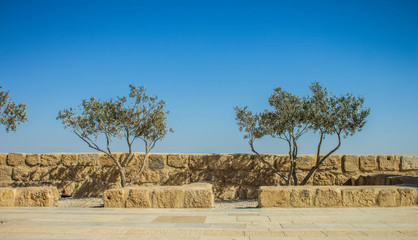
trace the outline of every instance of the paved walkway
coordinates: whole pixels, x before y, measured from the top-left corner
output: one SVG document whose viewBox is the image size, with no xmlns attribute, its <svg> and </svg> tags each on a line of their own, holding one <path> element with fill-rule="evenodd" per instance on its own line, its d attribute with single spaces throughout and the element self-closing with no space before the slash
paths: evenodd
<svg viewBox="0 0 418 240">
<path fill-rule="evenodd" d="M 380 239 L 418 239 L 418 206 L 407 208 L 337 208 L 281 209 L 138 209 L 69 208 L 0 208 L 0 239 L 146 239 L 157 239 L 206 240 L 210 239 L 261 240 L 284 239 L 288 240 L 299 239 Z"/>
</svg>

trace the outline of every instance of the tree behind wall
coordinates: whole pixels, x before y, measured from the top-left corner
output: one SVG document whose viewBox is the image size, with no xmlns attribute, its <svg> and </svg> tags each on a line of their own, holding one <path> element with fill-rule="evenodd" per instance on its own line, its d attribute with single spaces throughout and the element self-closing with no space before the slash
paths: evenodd
<svg viewBox="0 0 418 240">
<path fill-rule="evenodd" d="M 60 111 L 57 120 L 61 120 L 65 128 L 69 128 L 82 140 L 91 148 L 105 154 L 112 159 L 118 170 L 121 178 L 121 186 L 123 187 L 131 185 L 138 180 L 144 169 L 150 153 L 158 141 L 163 140 L 168 133 L 174 131 L 171 129 L 167 129 L 166 123 L 168 111 L 164 110 L 166 103 L 155 96 L 147 96 L 145 87 L 139 86 L 138 88 L 131 84 L 130 87 L 130 93 L 128 97 L 119 97 L 105 101 L 98 100 L 93 97 L 89 100 L 83 100 L 81 105 L 76 109 L 64 109 Z M 133 145 L 137 139 L 142 140 L 145 146 L 145 156 L 140 168 L 134 177 L 128 182 L 126 175 L 126 169 L 134 158 Z M 126 142 L 128 149 L 128 154 L 124 160 L 117 158 L 111 151 L 110 144 L 113 138 L 119 138 Z M 99 145 L 97 142 L 99 136 L 103 136 L 106 143 L 104 147 Z"/>
<path fill-rule="evenodd" d="M 27 120 L 26 104 L 17 104 L 10 99 L 9 96 L 9 92 L 7 91 L 1 90 L 2 86 L 0 86 L 0 124 L 5 126 L 6 132 L 9 132 L 10 130 L 14 132 L 17 130 L 17 126 L 22 123 L 26 122 Z"/>
</svg>

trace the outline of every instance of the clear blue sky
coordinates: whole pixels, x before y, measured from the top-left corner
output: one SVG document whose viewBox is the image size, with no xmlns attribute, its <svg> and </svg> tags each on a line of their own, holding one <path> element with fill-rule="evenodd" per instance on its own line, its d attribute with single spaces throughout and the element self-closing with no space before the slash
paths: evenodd
<svg viewBox="0 0 418 240">
<path fill-rule="evenodd" d="M 357 0 L 337 1 L 157 1 L 24 1 L 0 0 L 0 85 L 9 90 L 13 101 L 26 103 L 29 121 L 19 127 L 17 133 L 6 133 L 3 126 L 0 130 L 0 152 L 87 152 L 92 151 L 79 139 L 55 119 L 60 109 L 77 106 L 84 99 L 95 97 L 105 99 L 128 94 L 128 84 L 145 85 L 149 92 L 165 100 L 169 111 L 168 125 L 177 131 L 158 144 L 154 152 L 206 153 L 219 152 L 251 152 L 236 124 L 233 107 L 248 105 L 253 111 L 261 111 L 268 107 L 267 99 L 275 87 L 281 86 L 288 91 L 303 95 L 309 93 L 308 85 L 313 81 L 319 81 L 335 94 L 350 92 L 364 96 L 371 113 L 363 131 L 344 140 L 338 153 L 367 154 L 418 154 L 418 1 L 411 0 L 375 1 Z M 256 143 L 259 152 L 287 154 L 286 143 L 266 138 Z M 318 138 L 312 133 L 301 138 L 300 153 L 314 153 Z M 125 151 L 126 147 L 117 141 L 113 145 L 114 151 Z M 336 143 L 336 138 L 328 137 L 329 147 Z M 134 151 L 143 151 L 143 145 L 138 142 Z"/>
</svg>

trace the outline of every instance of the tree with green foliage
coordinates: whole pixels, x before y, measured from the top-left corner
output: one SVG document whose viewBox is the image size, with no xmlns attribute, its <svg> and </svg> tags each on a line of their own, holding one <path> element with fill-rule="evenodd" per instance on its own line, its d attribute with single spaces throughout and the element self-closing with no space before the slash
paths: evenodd
<svg viewBox="0 0 418 240">
<path fill-rule="evenodd" d="M 235 107 L 237 124 L 240 130 L 245 132 L 244 138 L 248 139 L 251 151 L 257 155 L 259 159 L 267 165 L 286 182 L 286 185 L 298 185 L 298 179 L 296 173 L 297 165 L 298 148 L 297 141 L 302 135 L 311 130 L 320 134 L 315 164 L 300 184 L 305 185 L 312 176 L 328 157 L 336 151 L 341 145 L 341 137 L 346 137 L 354 134 L 362 129 L 366 122 L 370 110 L 363 107 L 364 101 L 364 97 L 356 97 L 349 93 L 338 97 L 327 92 L 328 91 L 315 81 L 310 87 L 313 94 L 311 97 L 300 97 L 285 91 L 280 88 L 276 88 L 269 99 L 269 104 L 272 108 L 272 111 L 266 110 L 261 113 L 253 113 L 246 107 L 243 108 Z M 254 149 L 254 141 L 267 135 L 286 141 L 288 146 L 289 152 L 290 168 L 287 175 L 269 162 L 260 154 Z M 325 155 L 320 154 L 323 141 L 326 135 L 337 135 L 338 141 L 338 145 Z"/>
<path fill-rule="evenodd" d="M 22 123 L 26 122 L 27 120 L 26 104 L 17 104 L 10 99 L 9 97 L 9 93 L 8 91 L 0 90 L 0 124 L 4 125 L 6 129 L 6 132 L 9 132 L 10 130 L 14 132 L 17 130 L 17 126 Z M 0 86 L 1 90 L 2 86 Z"/>
<path fill-rule="evenodd" d="M 123 187 L 131 185 L 138 180 L 144 169 L 150 153 L 158 141 L 163 140 L 168 133 L 174 131 L 171 129 L 167 129 L 166 121 L 168 112 L 164 109 L 166 104 L 163 100 L 158 100 L 157 96 L 147 96 L 145 87 L 139 86 L 138 88 L 131 84 L 129 97 L 119 97 L 105 101 L 99 100 L 93 97 L 89 100 L 83 100 L 81 105 L 76 109 L 64 109 L 60 111 L 57 120 L 61 120 L 65 128 L 71 128 L 73 132 L 91 148 L 105 154 L 112 159 L 118 170 L 121 178 L 121 186 Z M 145 156 L 140 168 L 136 175 L 128 181 L 126 177 L 126 168 L 131 163 L 134 158 L 133 146 L 136 139 L 141 139 L 145 146 Z M 116 157 L 111 151 L 110 144 L 113 138 L 119 138 L 126 142 L 128 149 L 128 153 L 124 161 Z M 103 136 L 106 141 L 105 147 L 100 146 L 97 142 L 99 136 Z"/>
</svg>

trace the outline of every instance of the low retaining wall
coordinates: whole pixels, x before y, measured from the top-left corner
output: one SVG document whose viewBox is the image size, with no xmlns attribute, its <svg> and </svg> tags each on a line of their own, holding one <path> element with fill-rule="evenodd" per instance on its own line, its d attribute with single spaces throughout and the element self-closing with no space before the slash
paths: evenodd
<svg viewBox="0 0 418 240">
<path fill-rule="evenodd" d="M 276 187 L 264 186 L 259 188 L 258 197 L 259 207 L 280 207 L 289 208 L 293 207 L 298 208 L 309 207 L 391 207 L 410 206 L 417 205 L 417 201 L 418 189 L 414 187 L 392 186 L 310 186 Z"/>
<path fill-rule="evenodd" d="M 196 183 L 180 186 L 148 186 L 128 187 L 116 189 L 112 189 L 105 191 L 103 198 L 105 208 L 212 208 L 214 204 L 214 196 L 211 184 L 205 183 Z"/>
<path fill-rule="evenodd" d="M 56 187 L 25 187 L 21 188 L 0 188 L 0 207 L 49 207 L 56 206 L 59 198 L 59 194 Z"/>
</svg>

